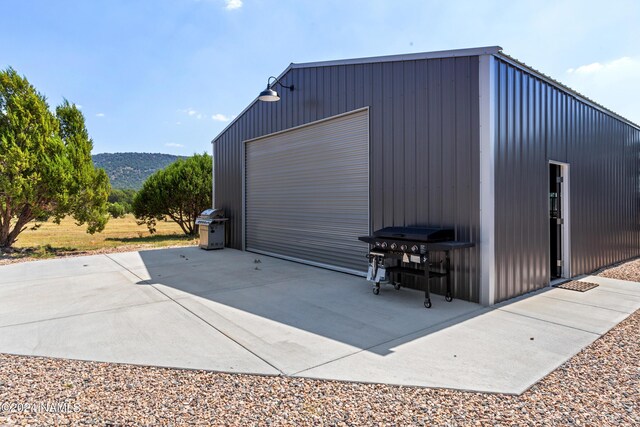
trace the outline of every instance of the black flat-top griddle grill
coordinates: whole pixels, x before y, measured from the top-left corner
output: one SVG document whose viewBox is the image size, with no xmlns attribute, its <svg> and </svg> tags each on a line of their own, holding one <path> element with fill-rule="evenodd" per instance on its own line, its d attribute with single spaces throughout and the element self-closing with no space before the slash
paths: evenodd
<svg viewBox="0 0 640 427">
<path fill-rule="evenodd" d="M 369 269 L 367 279 L 374 282 L 373 293 L 378 295 L 380 291 L 380 282 L 385 280 L 389 272 L 389 281 L 398 291 L 402 286 L 412 287 L 402 283 L 402 275 L 407 275 L 427 278 L 426 284 L 424 306 L 429 309 L 431 305 L 429 287 L 429 278 L 446 278 L 446 293 L 445 298 L 448 302 L 452 301 L 450 273 L 450 251 L 466 248 L 473 247 L 475 243 L 455 241 L 455 230 L 448 228 L 414 227 L 387 227 L 376 231 L 370 236 L 363 236 L 358 239 L 371 245 L 371 249 L 368 255 L 369 263 Z M 430 252 L 445 252 L 443 263 L 436 271 L 434 264 L 430 258 Z"/>
</svg>

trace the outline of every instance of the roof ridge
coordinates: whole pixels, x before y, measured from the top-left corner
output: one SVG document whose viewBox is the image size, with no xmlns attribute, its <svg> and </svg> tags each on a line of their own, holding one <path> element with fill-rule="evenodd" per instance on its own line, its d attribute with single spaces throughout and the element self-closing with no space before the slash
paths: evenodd
<svg viewBox="0 0 640 427">
<path fill-rule="evenodd" d="M 428 59 L 445 58 L 491 54 L 495 55 L 502 51 L 502 47 L 498 46 L 485 46 L 483 47 L 458 49 L 435 51 L 411 53 L 369 57 L 335 60 L 320 61 L 301 63 L 291 63 L 288 69 L 295 68 L 303 68 L 320 67 L 340 65 L 346 65 L 363 64 L 387 62 L 404 61 Z"/>
</svg>

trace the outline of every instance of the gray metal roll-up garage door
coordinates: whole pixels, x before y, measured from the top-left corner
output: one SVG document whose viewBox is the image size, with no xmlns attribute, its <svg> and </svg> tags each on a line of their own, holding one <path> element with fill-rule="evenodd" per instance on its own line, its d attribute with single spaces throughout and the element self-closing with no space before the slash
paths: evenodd
<svg viewBox="0 0 640 427">
<path fill-rule="evenodd" d="M 246 142 L 245 232 L 246 250 L 274 255 L 354 273 L 365 271 L 367 264 L 365 255 L 369 246 L 357 240 L 358 236 L 369 234 L 369 135 L 368 110 L 361 110 L 353 113 L 339 116 Z"/>
</svg>

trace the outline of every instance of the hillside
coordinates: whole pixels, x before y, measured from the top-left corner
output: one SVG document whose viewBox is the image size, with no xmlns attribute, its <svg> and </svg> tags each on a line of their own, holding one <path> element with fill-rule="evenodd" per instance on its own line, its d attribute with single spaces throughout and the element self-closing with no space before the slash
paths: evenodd
<svg viewBox="0 0 640 427">
<path fill-rule="evenodd" d="M 123 189 L 132 189 L 139 190 L 146 179 L 155 172 L 184 157 L 167 154 L 157 153 L 142 153 L 130 152 L 128 153 L 105 153 L 97 154 L 92 156 L 95 166 L 105 170 L 110 179 L 112 188 Z"/>
</svg>

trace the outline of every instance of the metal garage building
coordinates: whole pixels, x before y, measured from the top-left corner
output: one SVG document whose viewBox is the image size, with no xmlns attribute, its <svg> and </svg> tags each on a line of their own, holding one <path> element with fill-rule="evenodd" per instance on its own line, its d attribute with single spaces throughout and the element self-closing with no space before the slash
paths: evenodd
<svg viewBox="0 0 640 427">
<path fill-rule="evenodd" d="M 279 91 L 279 102 L 254 101 L 213 140 L 215 204 L 230 216 L 228 243 L 230 247 L 285 257 L 349 272 L 365 271 L 367 246 L 356 238 L 386 226 L 424 225 L 456 228 L 456 239 L 476 242 L 476 247 L 454 253 L 453 296 L 489 305 L 548 285 L 553 278 L 573 276 L 640 255 L 640 127 L 503 53 L 500 47 L 480 48 L 290 65 L 270 87 Z"/>
</svg>

